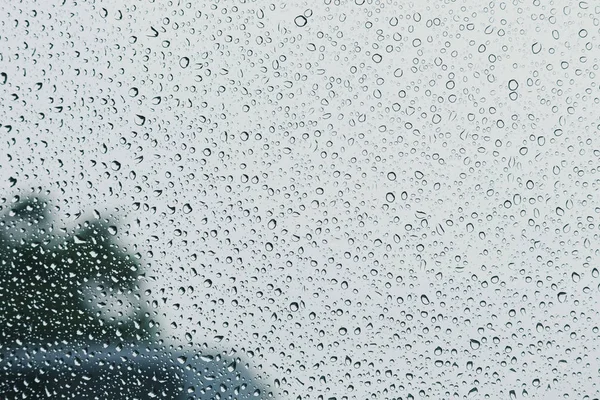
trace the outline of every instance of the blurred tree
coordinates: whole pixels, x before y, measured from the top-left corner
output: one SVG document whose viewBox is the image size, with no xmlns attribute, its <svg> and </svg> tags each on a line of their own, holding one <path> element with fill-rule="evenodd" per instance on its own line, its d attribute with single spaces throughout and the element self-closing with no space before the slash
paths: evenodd
<svg viewBox="0 0 600 400">
<path fill-rule="evenodd" d="M 141 302 L 138 278 L 143 276 L 141 264 L 113 241 L 117 229 L 99 220 L 83 223 L 71 232 L 53 227 L 49 212 L 50 204 L 39 196 L 18 200 L 7 208 L 0 208 L 0 333 L 0 399 L 42 398 L 114 399 L 121 398 L 152 399 L 156 398 L 179 399 L 259 398 L 265 390 L 254 381 L 247 366 L 241 366 L 241 359 L 218 354 L 213 356 L 163 344 L 146 302 Z"/>
<path fill-rule="evenodd" d="M 0 310 L 0 344 L 9 346 L 21 343 L 43 343 L 61 341 L 72 343 L 86 343 L 110 340 L 147 340 L 158 330 L 152 321 L 150 312 L 144 308 L 139 296 L 138 277 L 140 273 L 140 263 L 116 245 L 112 238 L 116 230 L 101 221 L 85 222 L 77 230 L 57 234 L 49 215 L 49 203 L 40 197 L 32 197 L 15 202 L 0 222 Z"/>
</svg>

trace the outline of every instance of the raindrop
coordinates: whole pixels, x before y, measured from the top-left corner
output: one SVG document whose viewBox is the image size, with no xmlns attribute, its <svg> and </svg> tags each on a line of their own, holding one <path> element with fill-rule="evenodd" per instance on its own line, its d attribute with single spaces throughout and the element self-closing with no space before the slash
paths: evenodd
<svg viewBox="0 0 600 400">
<path fill-rule="evenodd" d="M 190 59 L 187 57 L 182 57 L 181 59 L 180 57 L 179 63 L 180 67 L 184 69 L 188 67 L 190 63 Z"/>
<path fill-rule="evenodd" d="M 528 180 L 526 183 L 526 188 L 531 190 L 532 189 L 534 188 L 534 182 L 532 180 Z"/>
<path fill-rule="evenodd" d="M 565 302 L 567 298 L 567 294 L 564 292 L 559 292 L 557 295 L 558 300 L 560 303 L 564 303 Z"/>
<path fill-rule="evenodd" d="M 134 121 L 136 125 L 140 126 L 144 125 L 145 121 L 146 121 L 146 117 L 145 117 L 141 115 L 137 114 Z"/>
<path fill-rule="evenodd" d="M 296 26 L 300 27 L 304 27 L 307 23 L 308 22 L 306 17 L 302 15 L 298 15 L 294 20 Z"/>
</svg>

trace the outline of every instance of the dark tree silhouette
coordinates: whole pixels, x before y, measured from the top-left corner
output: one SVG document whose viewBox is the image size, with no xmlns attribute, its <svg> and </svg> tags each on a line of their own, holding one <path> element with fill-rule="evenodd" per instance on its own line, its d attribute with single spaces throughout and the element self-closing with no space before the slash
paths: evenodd
<svg viewBox="0 0 600 400">
<path fill-rule="evenodd" d="M 0 209 L 0 349 L 0 399 L 45 398 L 106 399 L 234 399 L 266 398 L 264 390 L 253 381 L 248 367 L 241 359 L 222 354 L 210 355 L 164 344 L 152 313 L 141 299 L 138 277 L 143 276 L 140 262 L 118 246 L 114 240 L 116 229 L 99 220 L 84 223 L 72 232 L 61 231 L 52 224 L 49 201 L 32 196 Z"/>
<path fill-rule="evenodd" d="M 8 345 L 20 342 L 27 343 L 41 343 L 58 340 L 71 343 L 110 340 L 147 340 L 155 331 L 151 315 L 135 298 L 139 296 L 138 278 L 140 271 L 140 263 L 118 247 L 112 238 L 111 227 L 100 221 L 86 222 L 77 230 L 66 235 L 55 231 L 49 216 L 49 203 L 43 199 L 32 197 L 19 202 L 13 206 L 0 223 L 0 296 L 3 300 L 0 323 L 4 328 L 0 337 L 0 343 Z M 133 312 L 121 318 L 116 314 L 127 308 Z M 120 303 L 120 311 L 111 311 L 108 306 Z"/>
</svg>

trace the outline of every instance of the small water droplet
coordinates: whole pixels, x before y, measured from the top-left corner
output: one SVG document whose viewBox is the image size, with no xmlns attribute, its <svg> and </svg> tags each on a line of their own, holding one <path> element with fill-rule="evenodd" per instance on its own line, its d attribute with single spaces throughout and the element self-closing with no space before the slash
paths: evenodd
<svg viewBox="0 0 600 400">
<path fill-rule="evenodd" d="M 134 121 L 136 125 L 140 126 L 144 125 L 145 121 L 146 121 L 146 117 L 142 116 L 143 115 L 136 114 L 135 119 L 135 121 Z"/>
<path fill-rule="evenodd" d="M 299 27 L 303 27 L 308 23 L 307 18 L 302 15 L 298 15 L 294 20 L 295 24 Z"/>
<path fill-rule="evenodd" d="M 557 295 L 558 300 L 560 303 L 564 303 L 565 302 L 567 298 L 567 294 L 564 292 L 559 292 Z"/>
</svg>

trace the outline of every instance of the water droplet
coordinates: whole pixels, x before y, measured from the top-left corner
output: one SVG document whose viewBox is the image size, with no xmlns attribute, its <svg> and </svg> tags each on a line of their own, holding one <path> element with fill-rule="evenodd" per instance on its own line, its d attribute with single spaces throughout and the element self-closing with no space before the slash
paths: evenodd
<svg viewBox="0 0 600 400">
<path fill-rule="evenodd" d="M 531 190 L 532 189 L 534 188 L 534 182 L 532 180 L 528 180 L 526 183 L 526 188 Z"/>
<path fill-rule="evenodd" d="M 558 300 L 560 303 L 564 303 L 566 301 L 567 297 L 567 293 L 563 292 L 559 292 L 557 295 Z"/>
<path fill-rule="evenodd" d="M 302 15 L 298 15 L 294 20 L 296 26 L 300 27 L 304 27 L 307 23 L 307 18 Z"/>
<path fill-rule="evenodd" d="M 180 57 L 179 63 L 180 67 L 184 69 L 188 67 L 190 63 L 190 59 L 187 57 L 182 57 L 181 59 Z"/>
<path fill-rule="evenodd" d="M 134 121 L 136 125 L 140 126 L 144 125 L 145 121 L 146 121 L 146 117 L 145 117 L 141 115 L 137 114 Z"/>
</svg>

